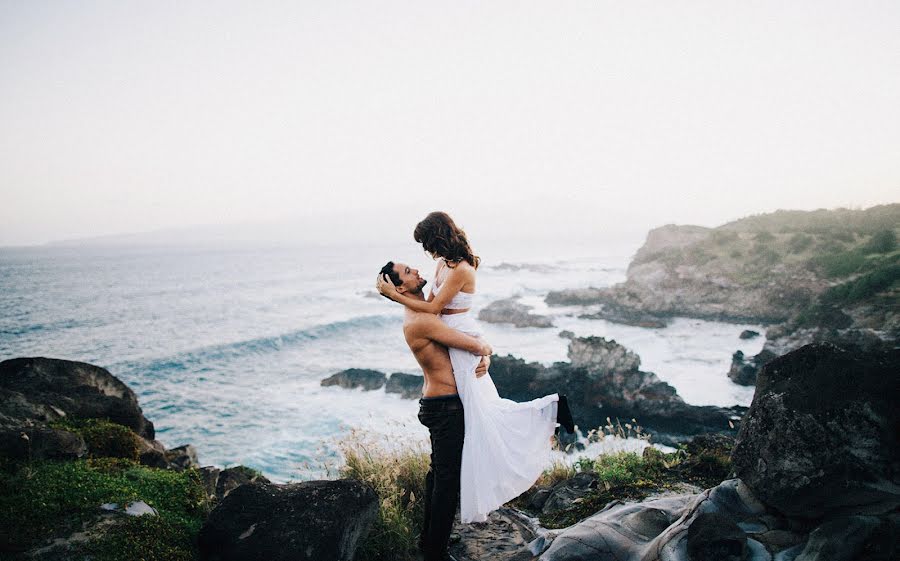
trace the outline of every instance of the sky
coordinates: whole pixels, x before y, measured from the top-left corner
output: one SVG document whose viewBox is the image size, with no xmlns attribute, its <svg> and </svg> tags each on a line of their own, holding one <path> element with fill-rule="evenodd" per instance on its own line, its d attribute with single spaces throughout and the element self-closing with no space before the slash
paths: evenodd
<svg viewBox="0 0 900 561">
<path fill-rule="evenodd" d="M 415 223 L 431 210 L 444 210 L 485 237 L 598 239 L 670 223 L 715 226 L 746 215 L 783 209 L 861 208 L 900 201 L 900 2 L 865 1 L 510 1 L 129 2 L 0 1 L 0 247 L 137 232 L 193 232 L 211 228 L 263 231 L 296 239 L 408 239 Z"/>
</svg>

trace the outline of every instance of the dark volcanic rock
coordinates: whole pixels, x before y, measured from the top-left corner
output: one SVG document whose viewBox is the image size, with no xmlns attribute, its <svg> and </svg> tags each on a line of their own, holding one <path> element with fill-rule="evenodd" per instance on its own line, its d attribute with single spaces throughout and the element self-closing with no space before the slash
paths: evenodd
<svg viewBox="0 0 900 561">
<path fill-rule="evenodd" d="M 152 454 L 155 445 L 153 424 L 143 416 L 135 394 L 124 383 L 104 369 L 87 363 L 37 357 L 12 359 L 0 362 L 0 456 L 16 460 L 35 459 L 72 459 L 84 456 L 88 450 L 82 438 L 72 432 L 47 426 L 49 422 L 66 418 L 105 418 L 129 428 L 137 434 L 149 464 L 160 463 L 160 456 Z"/>
<path fill-rule="evenodd" d="M 373 390 L 381 388 L 385 383 L 386 378 L 385 374 L 374 370 L 351 368 L 334 374 L 320 381 L 322 386 L 337 386 L 348 389 L 361 387 L 365 390 Z"/>
<path fill-rule="evenodd" d="M 717 512 L 704 512 L 695 519 L 688 529 L 687 550 L 691 561 L 743 561 L 747 553 L 747 534 L 730 518 Z"/>
<path fill-rule="evenodd" d="M 753 402 L 743 422 L 732 457 L 737 475 L 747 483 L 762 501 L 787 515 L 814 518 L 850 509 L 857 514 L 889 512 L 900 505 L 900 485 L 896 479 L 900 462 L 900 409 L 895 405 L 900 389 L 898 370 L 900 350 L 866 353 L 857 348 L 843 348 L 827 343 L 815 343 L 768 362 L 760 374 Z"/>
<path fill-rule="evenodd" d="M 424 380 L 423 376 L 403 373 L 393 373 L 387 381 L 385 388 L 386 393 L 400 393 L 402 398 L 409 399 L 416 399 L 421 397 Z"/>
<path fill-rule="evenodd" d="M 530 313 L 531 307 L 518 302 L 515 297 L 496 301 L 481 310 L 477 319 L 490 323 L 509 323 L 519 327 L 539 327 L 544 328 L 553 326 L 552 321 L 547 317 Z"/>
<path fill-rule="evenodd" d="M 570 509 L 573 505 L 575 501 L 582 498 L 596 488 L 599 478 L 596 473 L 589 472 L 579 472 L 574 477 L 558 483 L 552 487 L 546 497 L 537 500 L 542 501 L 541 510 L 544 514 L 550 514 Z"/>
<path fill-rule="evenodd" d="M 216 477 L 215 490 L 216 499 L 220 500 L 229 495 L 230 492 L 242 485 L 253 483 L 270 483 L 270 481 L 255 470 L 246 466 L 238 465 L 220 471 Z"/>
<path fill-rule="evenodd" d="M 188 444 L 168 450 L 165 455 L 168 462 L 171 467 L 178 470 L 183 470 L 192 467 L 200 467 L 197 452 L 194 446 Z"/>
<path fill-rule="evenodd" d="M 199 546 L 202 558 L 206 561 L 275 561 L 324 560 L 349 561 L 353 559 L 358 544 L 367 534 L 377 514 L 379 498 L 371 487 L 354 480 L 313 481 L 280 485 L 259 483 L 240 486 L 223 499 L 211 513 L 199 534 Z"/>
<path fill-rule="evenodd" d="M 573 339 L 570 344 L 570 356 L 575 364 L 557 363 L 548 368 L 536 363 L 529 363 L 513 357 L 492 357 L 490 372 L 500 394 L 504 397 L 517 401 L 526 401 L 551 393 L 567 394 L 576 424 L 587 429 L 607 424 L 607 417 L 626 420 L 637 419 L 656 442 L 675 444 L 689 439 L 691 435 L 708 432 L 735 433 L 734 427 L 747 408 L 736 407 L 728 408 L 687 405 L 677 394 L 675 390 L 652 373 L 639 370 L 640 358 L 617 343 L 597 337 Z"/>
<path fill-rule="evenodd" d="M 759 336 L 761 334 L 760 333 L 754 330 L 745 330 L 740 333 L 739 338 L 742 339 L 751 339 Z"/>
<path fill-rule="evenodd" d="M 87 363 L 39 357 L 12 359 L 0 362 L 0 388 L 20 394 L 25 399 L 19 398 L 13 403 L 4 398 L 0 414 L 19 419 L 46 422 L 66 416 L 81 418 L 107 418 L 111 421 L 128 427 L 144 438 L 153 439 L 155 435 L 152 423 L 144 417 L 136 396 L 131 389 L 105 369 Z"/>
<path fill-rule="evenodd" d="M 763 350 L 748 361 L 746 360 L 742 351 L 738 350 L 732 355 L 732 363 L 728 375 L 731 380 L 738 384 L 748 386 L 755 385 L 759 372 L 764 365 L 777 356 L 767 350 Z"/>
</svg>

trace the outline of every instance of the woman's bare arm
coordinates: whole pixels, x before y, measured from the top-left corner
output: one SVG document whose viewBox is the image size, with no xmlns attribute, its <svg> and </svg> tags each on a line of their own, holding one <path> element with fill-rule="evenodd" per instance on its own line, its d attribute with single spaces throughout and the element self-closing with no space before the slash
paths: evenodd
<svg viewBox="0 0 900 561">
<path fill-rule="evenodd" d="M 425 301 L 410 297 L 396 291 L 396 287 L 390 282 L 379 283 L 381 293 L 391 299 L 415 311 L 435 314 L 439 314 L 466 283 L 474 278 L 474 270 L 467 267 L 457 267 L 452 269 L 448 277 L 443 283 L 439 294 L 433 297 L 432 301 Z"/>
</svg>

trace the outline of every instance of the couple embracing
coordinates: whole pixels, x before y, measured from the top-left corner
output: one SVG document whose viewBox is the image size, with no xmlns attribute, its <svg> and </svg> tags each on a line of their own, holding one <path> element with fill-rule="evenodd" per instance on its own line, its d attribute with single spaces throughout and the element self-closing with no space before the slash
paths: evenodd
<svg viewBox="0 0 900 561">
<path fill-rule="evenodd" d="M 525 403 L 500 398 L 488 371 L 492 349 L 481 337 L 480 328 L 470 312 L 474 296 L 479 259 L 473 252 L 464 233 L 445 212 L 432 212 L 415 227 L 414 238 L 438 263 L 430 293 L 426 299 L 423 290 L 426 283 L 417 270 L 398 262 L 388 262 L 378 275 L 377 288 L 381 294 L 406 307 L 403 328 L 405 339 L 424 373 L 424 384 L 418 419 L 430 430 L 431 465 L 426 478 L 423 527 L 419 544 L 426 561 L 442 561 L 450 558 L 446 548 L 458 504 L 463 523 L 485 521 L 489 513 L 530 488 L 543 471 L 557 423 L 574 433 L 573 421 L 565 397 L 554 393 Z"/>
</svg>

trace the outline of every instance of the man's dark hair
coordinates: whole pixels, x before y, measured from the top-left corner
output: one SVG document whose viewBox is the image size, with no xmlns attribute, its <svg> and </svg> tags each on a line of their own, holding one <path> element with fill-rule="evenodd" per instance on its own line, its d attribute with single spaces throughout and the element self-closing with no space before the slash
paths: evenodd
<svg viewBox="0 0 900 561">
<path fill-rule="evenodd" d="M 391 281 L 395 286 L 400 286 L 402 283 L 399 274 L 394 271 L 394 261 L 390 261 L 385 265 L 381 268 L 381 274 L 387 274 Z"/>
</svg>

